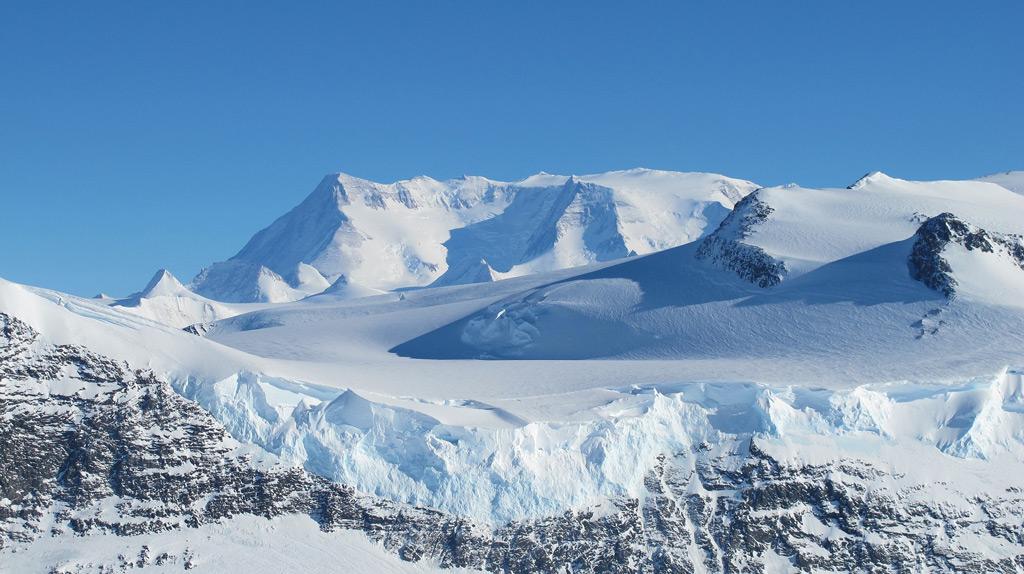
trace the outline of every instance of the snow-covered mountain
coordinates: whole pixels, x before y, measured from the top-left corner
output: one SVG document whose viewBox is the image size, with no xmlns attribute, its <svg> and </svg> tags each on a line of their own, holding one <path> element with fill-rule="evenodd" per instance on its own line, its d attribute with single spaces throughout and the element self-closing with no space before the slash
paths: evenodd
<svg viewBox="0 0 1024 574">
<path fill-rule="evenodd" d="M 996 232 L 1022 234 L 1024 226 L 1019 217 L 1024 199 L 1000 186 L 970 182 L 912 182 L 900 180 L 876 172 L 867 175 L 845 190 L 812 190 L 791 186 L 762 190 L 747 200 L 713 236 L 704 242 L 698 258 L 711 258 L 726 266 L 740 266 L 743 255 L 723 253 L 721 249 L 757 250 L 765 255 L 766 273 L 758 278 L 774 285 L 785 277 L 791 280 L 829 264 L 910 238 L 928 218 L 948 212 L 960 220 Z"/>
<path fill-rule="evenodd" d="M 441 182 L 425 177 L 384 185 L 342 174 L 328 175 L 301 204 L 260 232 L 232 259 L 205 268 L 188 286 L 196 293 L 223 302 L 290 301 L 321 292 L 340 280 L 352 297 L 409 287 L 473 283 L 618 259 L 633 254 L 644 254 L 693 241 L 722 220 L 733 204 L 758 186 L 750 182 L 717 175 L 637 169 L 582 177 L 541 174 L 513 183 L 469 176 Z"/>
<path fill-rule="evenodd" d="M 78 571 L 102 568 L 218 567 L 225 555 L 253 562 L 282 540 L 310 550 L 291 557 L 273 554 L 275 563 L 307 569 L 340 567 L 331 553 L 317 563 L 317 545 L 352 545 L 346 531 L 364 542 L 353 551 L 382 559 L 386 551 L 429 568 L 465 568 L 504 572 L 905 572 L 1015 571 L 1024 561 L 1024 381 L 1024 196 L 994 182 L 909 182 L 875 173 L 844 189 L 768 188 L 737 197 L 735 209 L 687 243 L 649 254 L 504 279 L 377 294 L 345 272 L 319 293 L 285 305 L 263 303 L 185 330 L 138 315 L 145 301 L 201 298 L 161 272 L 146 290 L 118 305 L 0 281 L 0 436 L 0 566 Z M 486 255 L 487 237 L 515 233 L 512 222 L 554 213 L 580 235 L 557 234 L 547 255 L 555 261 L 561 240 L 608 246 L 599 196 L 619 183 L 539 175 L 487 217 L 453 230 L 437 245 L 467 253 L 469 276 L 497 278 L 497 255 Z M 544 210 L 518 198 L 551 180 L 561 193 L 544 197 L 570 207 Z M 522 253 L 549 240 L 525 231 L 513 243 Z M 396 193 L 384 205 L 421 200 Z M 627 218 L 617 204 L 618 230 Z"/>
<path fill-rule="evenodd" d="M 419 358 L 463 358 L 486 357 L 564 359 L 606 358 L 713 359 L 728 357 L 734 362 L 771 358 L 784 374 L 772 375 L 766 366 L 753 379 L 784 381 L 816 364 L 836 369 L 825 378 L 863 373 L 868 381 L 938 376 L 956 356 L 970 364 L 989 354 L 989 371 L 1020 347 L 1024 290 L 1024 197 L 994 184 L 973 182 L 908 182 L 873 173 L 847 189 L 810 190 L 791 186 L 759 190 L 743 199 L 719 228 L 698 243 L 683 246 L 505 297 L 461 319 L 395 347 L 397 353 Z M 984 336 L 984 346 L 961 344 Z"/>
</svg>

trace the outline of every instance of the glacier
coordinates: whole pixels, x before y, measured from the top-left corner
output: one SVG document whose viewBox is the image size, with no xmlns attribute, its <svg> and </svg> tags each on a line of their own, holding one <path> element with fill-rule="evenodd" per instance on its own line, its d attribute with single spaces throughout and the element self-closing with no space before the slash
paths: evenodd
<svg viewBox="0 0 1024 574">
<path fill-rule="evenodd" d="M 350 390 L 326 401 L 303 396 L 295 407 L 273 406 L 267 395 L 289 389 L 289 384 L 249 374 L 206 385 L 185 383 L 175 386 L 182 395 L 195 400 L 224 424 L 231 434 L 320 475 L 394 501 L 429 507 L 492 524 L 556 515 L 619 497 L 643 497 L 645 478 L 661 455 L 691 452 L 702 446 L 740 444 L 755 439 L 784 451 L 788 459 L 820 464 L 848 458 L 875 461 L 913 478 L 918 461 L 945 460 L 948 473 L 969 472 L 970 465 L 957 459 L 985 459 L 1006 478 L 1024 469 L 1024 369 L 1016 367 L 994 376 L 955 384 L 899 383 L 860 386 L 848 391 L 801 387 L 776 387 L 754 383 L 700 382 L 607 389 L 602 393 L 604 404 L 587 412 L 587 420 L 568 422 L 527 422 L 485 403 L 450 401 L 435 407 L 468 410 L 481 426 L 448 425 L 422 411 L 370 400 Z M 904 461 L 881 459 L 878 454 L 897 447 L 908 454 Z M 940 458 L 929 449 L 953 458 Z"/>
</svg>

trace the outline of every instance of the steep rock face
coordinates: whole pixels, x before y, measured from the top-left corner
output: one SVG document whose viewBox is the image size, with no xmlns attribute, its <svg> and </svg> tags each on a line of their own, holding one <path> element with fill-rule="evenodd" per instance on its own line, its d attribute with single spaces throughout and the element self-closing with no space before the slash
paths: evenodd
<svg viewBox="0 0 1024 574">
<path fill-rule="evenodd" d="M 821 464 L 788 464 L 770 455 L 752 439 L 747 448 L 708 457 L 683 455 L 662 460 L 645 482 L 653 500 L 644 507 L 645 518 L 661 533 L 676 533 L 675 541 L 655 550 L 656 561 L 668 566 L 662 571 L 678 572 L 700 570 L 702 566 L 711 572 L 766 571 L 783 563 L 787 569 L 809 572 L 1005 571 L 1019 566 L 1024 557 L 1019 539 L 1021 510 L 1013 508 L 1019 492 L 1002 493 L 972 501 L 961 498 L 939 503 L 937 499 L 954 489 L 942 484 L 931 500 L 920 494 L 923 484 L 902 488 L 889 486 L 896 477 L 868 463 L 852 460 Z M 997 545 L 1007 544 L 1016 548 L 1007 555 L 997 556 L 978 547 L 970 548 L 962 542 L 977 535 Z M 945 531 L 942 537 L 933 536 L 936 529 Z"/>
<path fill-rule="evenodd" d="M 1012 263 L 1024 271 L 1024 242 L 1017 236 L 994 233 L 972 226 L 947 211 L 937 216 L 927 219 L 917 231 L 908 264 L 913 278 L 923 283 L 930 288 L 943 293 L 948 297 L 954 297 L 958 283 L 954 276 L 954 271 L 948 260 L 943 256 L 943 252 L 951 245 L 957 245 L 967 250 L 990 254 L 999 252 Z"/>
<path fill-rule="evenodd" d="M 775 259 L 759 247 L 745 243 L 742 240 L 752 234 L 757 225 L 767 220 L 774 209 L 760 200 L 755 191 L 739 202 L 714 233 L 705 238 L 695 253 L 695 257 L 700 260 L 706 260 L 715 265 L 734 272 L 743 279 L 764 288 L 771 287 L 779 284 L 787 272 L 785 263 Z"/>
<path fill-rule="evenodd" d="M 6 336 L 5 351 L 0 370 L 0 443 L 0 499 L 0 546 L 46 534 L 37 530 L 43 513 L 56 513 L 55 533 L 101 529 L 123 534 L 157 531 L 193 525 L 235 512 L 269 515 L 299 508 L 285 493 L 310 483 L 301 471 L 261 472 L 237 451 L 240 447 L 208 413 L 174 393 L 169 386 L 146 373 L 72 345 L 35 348 L 36 333 L 17 319 L 0 314 Z"/>
</svg>

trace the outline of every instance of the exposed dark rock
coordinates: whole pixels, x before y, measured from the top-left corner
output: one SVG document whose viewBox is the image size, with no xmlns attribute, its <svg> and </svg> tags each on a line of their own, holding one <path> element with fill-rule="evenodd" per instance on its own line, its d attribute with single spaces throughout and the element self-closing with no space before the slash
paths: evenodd
<svg viewBox="0 0 1024 574">
<path fill-rule="evenodd" d="M 949 263 L 942 254 L 949 244 L 957 244 L 969 251 L 979 251 L 984 253 L 1003 252 L 1019 267 L 1024 271 L 1024 244 L 1019 236 L 994 233 L 972 226 L 961 220 L 951 213 L 946 212 L 928 219 L 918 229 L 908 262 L 912 277 L 934 290 L 939 291 L 948 297 L 955 296 L 957 282 L 952 275 L 953 271 Z"/>
<path fill-rule="evenodd" d="M 202 337 L 203 337 L 209 332 L 210 328 L 217 324 L 214 322 L 210 322 L 208 323 L 198 323 L 186 326 L 182 330 L 188 333 Z"/>
<path fill-rule="evenodd" d="M 743 279 L 764 288 L 771 287 L 779 284 L 788 271 L 784 262 L 776 260 L 759 247 L 741 241 L 749 236 L 756 225 L 763 223 L 774 210 L 758 198 L 759 192 L 755 191 L 738 202 L 716 231 L 704 239 L 695 253 L 695 257 L 700 260 L 709 260 L 714 264 L 734 272 Z"/>
</svg>

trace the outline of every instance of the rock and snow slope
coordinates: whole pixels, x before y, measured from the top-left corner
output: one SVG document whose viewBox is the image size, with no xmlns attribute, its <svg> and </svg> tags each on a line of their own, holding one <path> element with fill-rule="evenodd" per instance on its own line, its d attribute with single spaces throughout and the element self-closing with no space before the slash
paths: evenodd
<svg viewBox="0 0 1024 574">
<path fill-rule="evenodd" d="M 467 513 L 538 513 L 580 500 L 549 486 L 520 497 L 501 495 L 508 486 L 544 483 L 544 478 L 503 474 L 482 463 L 487 460 L 524 460 L 523 452 L 502 452 L 501 441 L 473 432 L 474 448 L 443 454 L 454 433 L 430 430 L 453 424 L 516 433 L 521 425 L 580 422 L 565 438 L 542 432 L 557 452 L 581 452 L 601 408 L 620 397 L 614 389 L 630 384 L 682 381 L 753 381 L 782 390 L 793 384 L 836 388 L 813 402 L 847 401 L 843 394 L 866 385 L 909 381 L 987 385 L 1009 365 L 1024 362 L 1024 273 L 1015 254 L 1024 214 L 1024 198 L 991 184 L 966 182 L 914 183 L 872 174 L 850 189 L 806 190 L 792 187 L 762 190 L 746 198 L 716 232 L 702 242 L 618 263 L 485 285 L 430 290 L 345 302 L 320 298 L 222 321 L 210 327 L 210 338 L 260 355 L 302 361 L 312 377 L 318 365 L 344 364 L 353 393 L 335 403 L 298 405 L 283 435 L 274 422 L 252 437 L 274 451 L 314 463 L 320 471 L 374 490 Z M 603 464 L 581 463 L 584 498 L 603 488 L 628 490 L 637 478 L 610 478 Z M 416 459 L 433 460 L 442 468 L 480 468 L 482 484 L 466 469 L 450 482 L 444 475 L 394 472 L 417 443 Z M 957 286 L 954 298 L 915 275 L 922 261 L 947 262 L 944 272 Z M 935 235 L 933 227 L 951 223 L 949 209 L 976 223 L 966 234 Z M 754 409 L 736 419 L 735 428 L 758 429 L 767 416 Z M 664 449 L 680 448 L 673 436 L 648 429 L 643 433 Z M 352 434 L 337 434 L 326 421 L 343 421 L 353 416 Z M 377 409 L 396 426 L 381 430 L 368 423 Z M 540 460 L 526 465 L 512 465 L 509 472 L 557 466 L 552 460 Z M 915 257 L 915 244 L 936 237 L 931 253 Z M 410 432 L 396 452 L 383 436 Z M 762 283 L 764 260 L 784 270 Z M 514 368 L 501 361 L 435 361 L 434 359 L 517 359 Z M 930 436 L 947 428 L 945 422 L 930 430 L 914 430 L 913 437 Z M 943 438 L 944 449 L 979 453 Z M 390 345 L 413 362 L 380 353 Z M 856 414 L 821 414 L 827 420 L 857 418 Z M 623 412 L 651 412 L 655 408 L 645 403 Z M 660 421 L 653 428 L 673 429 L 685 424 Z M 639 447 L 623 442 L 616 452 L 632 452 Z M 458 458 L 466 453 L 484 453 L 474 462 Z M 616 358 L 596 363 L 565 361 L 591 358 Z M 466 491 L 487 493 L 478 499 L 461 494 Z M 897 394 L 913 395 L 913 384 Z M 378 445 L 368 452 L 353 445 Z M 621 468 L 643 468 L 632 461 Z"/>
<path fill-rule="evenodd" d="M 384 548 L 411 562 L 503 572 L 654 572 L 918 571 L 969 572 L 1011 571 L 1024 561 L 1021 473 L 1024 432 L 1020 371 L 957 387 L 930 385 L 863 387 L 847 393 L 803 388 L 776 389 L 752 384 L 685 384 L 617 389 L 589 423 L 540 424 L 506 420 L 506 430 L 445 425 L 427 415 L 371 402 L 349 391 L 316 406 L 304 399 L 292 421 L 271 436 L 301 438 L 306 451 L 335 452 L 336 469 L 355 464 L 362 478 L 410 476 L 414 492 L 437 487 L 455 502 L 471 496 L 462 512 L 452 514 L 390 502 L 323 479 L 243 443 L 255 438 L 252 423 L 267 424 L 275 419 L 259 379 L 198 394 L 209 412 L 176 394 L 165 381 L 75 345 L 59 345 L 18 318 L 0 312 L 0 425 L 5 437 L 0 475 L 0 564 L 28 572 L 218 569 L 234 554 L 244 563 L 264 555 L 276 569 L 332 569 L 340 563 L 323 561 L 317 545 L 351 547 L 365 556 L 364 568 L 389 568 L 379 554 Z M 62 308 L 22 293 L 22 309 L 50 331 L 59 328 L 54 316 L 75 324 L 84 308 Z M 512 521 L 474 516 L 473 504 L 506 509 L 541 502 Z M 299 555 L 272 551 L 286 541 L 309 550 Z M 338 530 L 357 530 L 380 546 L 337 534 Z M 206 384 L 190 378 L 183 389 Z M 3 296 L 19 288 L 1 284 Z"/>
<path fill-rule="evenodd" d="M 702 240 L 650 255 L 498 281 L 349 298 L 358 283 L 339 277 L 325 293 L 202 325 L 203 338 L 135 316 L 123 307 L 0 282 L 0 312 L 7 315 L 0 339 L 0 421 L 22 450 L 41 441 L 57 446 L 37 465 L 7 465 L 0 519 L 28 530 L 24 540 L 8 535 L 23 550 L 55 548 L 62 530 L 131 531 L 143 511 L 189 529 L 188 516 L 231 523 L 224 510 L 333 529 L 357 529 L 407 559 L 495 571 L 636 571 L 657 572 L 788 571 L 1011 571 L 1024 565 L 1021 473 L 1024 469 L 1024 269 L 1020 264 L 1024 197 L 992 182 L 907 182 L 872 173 L 850 189 L 809 190 L 792 187 L 759 190 Z M 163 480 L 188 495 L 180 500 L 154 500 L 133 487 Z M 143 444 L 148 455 L 128 458 L 122 474 L 108 454 Z M 190 296 L 162 275 L 148 296 Z M 228 468 L 210 464 L 230 448 L 254 455 L 230 454 Z M 67 460 L 83 480 L 69 481 L 58 471 Z M 172 402 L 177 406 L 155 420 L 152 405 Z M 185 550 L 153 538 L 179 560 Z M 77 443 L 53 438 L 78 427 Z M 563 178 L 562 189 L 584 188 L 586 182 Z M 116 425 L 143 419 L 148 432 Z"/>
<path fill-rule="evenodd" d="M 542 174 L 513 183 L 492 181 L 481 177 L 466 177 L 441 182 L 425 177 L 384 185 L 342 174 L 329 175 L 301 204 L 260 232 L 233 258 L 205 269 L 189 285 L 199 295 L 226 302 L 290 301 L 321 292 L 344 276 L 355 297 L 373 290 L 389 291 L 397 288 L 470 283 L 570 267 L 651 252 L 695 240 L 710 226 L 714 228 L 737 201 L 758 186 L 752 183 L 713 174 L 668 172 L 640 169 L 579 177 Z"/>
</svg>

